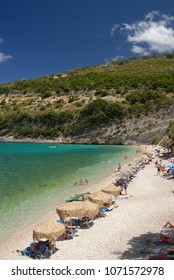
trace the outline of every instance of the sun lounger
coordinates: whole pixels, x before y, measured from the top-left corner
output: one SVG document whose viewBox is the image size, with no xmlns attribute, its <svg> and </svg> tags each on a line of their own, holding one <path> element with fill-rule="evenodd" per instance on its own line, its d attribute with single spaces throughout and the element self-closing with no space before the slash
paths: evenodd
<svg viewBox="0 0 174 280">
<path fill-rule="evenodd" d="M 99 212 L 95 217 L 95 219 L 105 217 L 106 216 L 105 211 L 99 211 Z"/>
<path fill-rule="evenodd" d="M 50 258 L 51 255 L 55 253 L 58 249 L 49 242 L 49 240 L 44 241 L 34 242 L 30 243 L 30 246 L 25 248 L 25 249 L 21 251 L 22 255 L 25 255 L 31 258 L 36 259 Z M 36 250 L 37 251 L 33 251 L 33 246 Z"/>
<path fill-rule="evenodd" d="M 93 226 L 94 222 L 93 224 L 93 221 L 86 221 L 84 222 L 80 222 L 79 225 L 81 229 L 88 229 Z"/>
<path fill-rule="evenodd" d="M 101 206 L 100 211 L 105 211 L 103 212 L 107 211 L 105 212 L 113 210 L 114 206 L 115 208 L 114 204 L 109 207 L 102 207 Z"/>
<path fill-rule="evenodd" d="M 64 235 L 64 239 L 72 239 L 76 236 L 79 236 L 75 233 L 77 233 L 77 230 L 68 230 L 70 231 L 66 231 L 66 233 Z"/>
<path fill-rule="evenodd" d="M 23 250 L 22 249 L 22 254 L 32 258 L 35 259 L 40 259 L 45 258 L 45 254 L 44 254 L 46 249 L 46 245 L 45 243 L 41 245 L 39 249 L 35 252 L 34 253 L 31 249 L 31 246 L 27 247 Z M 35 243 L 36 245 L 39 243 Z"/>
<path fill-rule="evenodd" d="M 86 229 L 88 229 L 93 226 L 93 222 L 92 220 L 88 220 L 88 217 L 85 215 L 84 214 L 83 221 L 81 221 L 78 219 L 72 218 L 71 221 L 71 226 L 75 226 L 77 228 L 73 229 L 67 229 L 66 233 L 67 232 L 71 232 L 70 231 L 73 233 L 69 236 L 73 236 L 71 235 L 75 236 L 75 234 L 79 228 Z M 61 222 L 62 224 L 62 221 L 58 220 L 57 221 L 57 222 Z M 64 223 L 65 225 L 67 224 L 65 223 Z"/>
<path fill-rule="evenodd" d="M 78 236 L 77 233 L 77 232 L 80 227 L 78 225 L 77 227 L 69 229 L 66 229 L 66 233 L 63 235 L 63 239 L 73 239 L 73 237 Z M 63 223 L 66 227 L 66 223 L 65 222 L 60 220 L 56 220 L 56 222 L 61 223 Z M 74 226 L 73 223 L 72 226 Z"/>
</svg>

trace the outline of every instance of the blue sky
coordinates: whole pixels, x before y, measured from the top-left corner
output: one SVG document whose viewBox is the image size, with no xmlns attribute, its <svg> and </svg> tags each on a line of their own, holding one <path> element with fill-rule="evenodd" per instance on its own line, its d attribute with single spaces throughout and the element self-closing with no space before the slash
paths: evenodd
<svg viewBox="0 0 174 280">
<path fill-rule="evenodd" d="M 113 60 L 122 59 L 132 56 L 140 57 L 154 53 L 174 52 L 174 0 L 70 0 L 0 0 L 0 84 L 25 78 L 29 79 L 45 75 L 54 74 L 76 68 L 97 65 Z"/>
</svg>

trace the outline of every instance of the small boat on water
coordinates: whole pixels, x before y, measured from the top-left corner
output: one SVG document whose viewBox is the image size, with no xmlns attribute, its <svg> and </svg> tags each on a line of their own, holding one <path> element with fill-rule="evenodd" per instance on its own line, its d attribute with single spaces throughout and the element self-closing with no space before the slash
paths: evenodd
<svg viewBox="0 0 174 280">
<path fill-rule="evenodd" d="M 49 148 L 56 148 L 56 146 L 49 146 Z"/>
</svg>

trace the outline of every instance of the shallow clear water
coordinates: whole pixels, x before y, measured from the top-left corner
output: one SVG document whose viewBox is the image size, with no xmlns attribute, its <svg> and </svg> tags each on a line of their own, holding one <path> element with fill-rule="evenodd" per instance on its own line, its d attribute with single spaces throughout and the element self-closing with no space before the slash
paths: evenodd
<svg viewBox="0 0 174 280">
<path fill-rule="evenodd" d="M 5 240 L 11 233 L 23 228 L 38 218 L 52 210 L 58 203 L 63 202 L 72 194 L 80 189 L 74 187 L 74 183 L 82 179 L 88 179 L 90 186 L 113 172 L 118 162 L 123 162 L 126 154 L 130 159 L 135 153 L 135 148 L 126 146 L 94 145 L 44 144 L 18 143 L 0 143 L 0 226 L 0 241 Z M 79 188 L 84 191 L 85 186 Z"/>
</svg>

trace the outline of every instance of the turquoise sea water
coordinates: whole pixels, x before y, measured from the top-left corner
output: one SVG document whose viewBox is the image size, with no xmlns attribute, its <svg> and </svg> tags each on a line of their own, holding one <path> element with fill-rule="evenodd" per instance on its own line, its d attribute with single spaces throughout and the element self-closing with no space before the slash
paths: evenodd
<svg viewBox="0 0 174 280">
<path fill-rule="evenodd" d="M 124 156 L 127 155 L 130 159 L 134 157 L 135 153 L 135 148 L 127 146 L 93 145 L 46 144 L 16 143 L 0 143 L 0 240 L 1 242 L 18 230 L 30 224 L 40 217 L 46 214 L 55 207 L 58 203 L 63 202 L 71 195 L 84 190 L 86 186 L 74 187 L 74 183 L 82 179 L 88 179 L 90 186 L 113 172 L 118 162 L 124 162 Z"/>
</svg>

